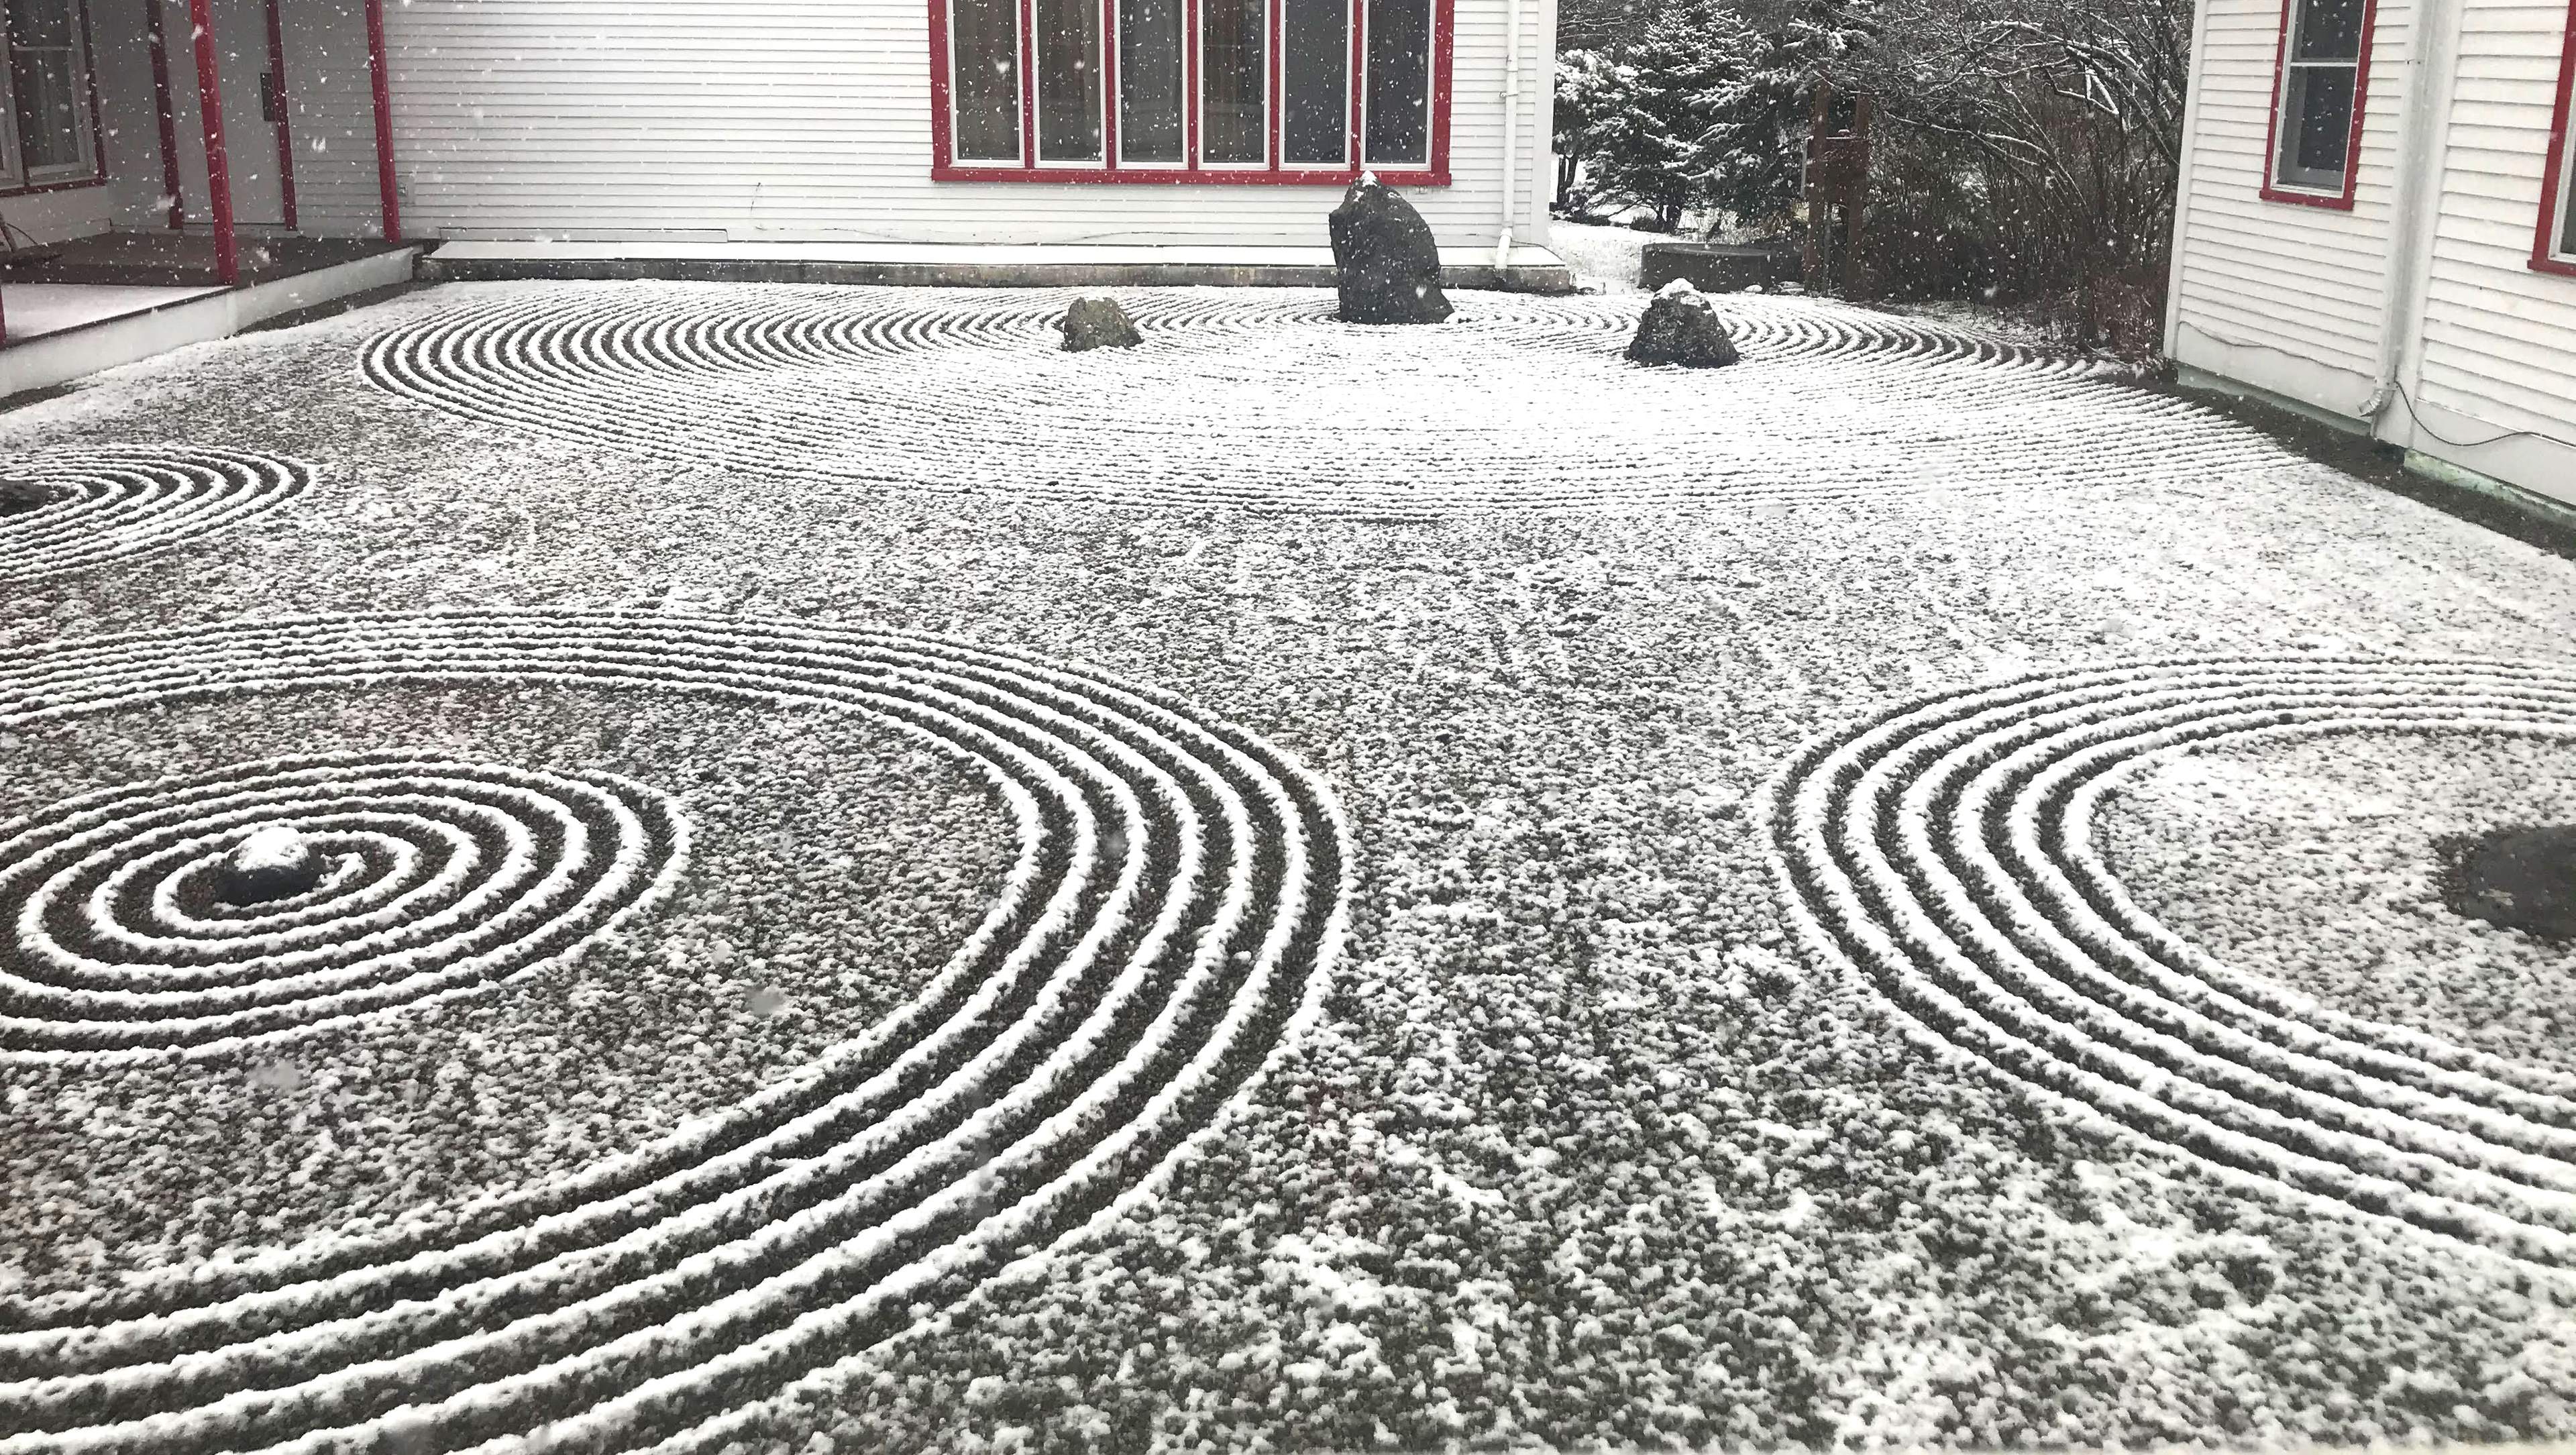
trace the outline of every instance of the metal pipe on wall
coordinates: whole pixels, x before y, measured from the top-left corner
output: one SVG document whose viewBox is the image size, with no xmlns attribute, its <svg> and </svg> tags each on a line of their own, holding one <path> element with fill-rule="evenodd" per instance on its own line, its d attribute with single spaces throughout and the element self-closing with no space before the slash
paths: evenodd
<svg viewBox="0 0 2576 1455">
<path fill-rule="evenodd" d="M 1527 0 L 1508 0 L 1509 15 L 1506 24 L 1506 70 L 1502 96 L 1504 110 L 1501 141 L 1502 169 L 1501 215 L 1494 265 L 1499 272 L 1509 266 L 1517 217 L 1517 149 L 1522 87 L 1522 14 Z"/>
</svg>

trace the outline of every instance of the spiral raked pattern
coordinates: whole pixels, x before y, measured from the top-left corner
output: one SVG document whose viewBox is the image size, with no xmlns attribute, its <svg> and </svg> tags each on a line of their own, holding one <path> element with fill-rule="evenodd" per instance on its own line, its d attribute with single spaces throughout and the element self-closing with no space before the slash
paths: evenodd
<svg viewBox="0 0 2576 1455">
<path fill-rule="evenodd" d="M 254 520 L 304 492 L 315 478 L 315 468 L 295 459 L 249 452 L 150 446 L 66 448 L 0 466 L 0 474 L 38 486 L 49 498 L 33 508 L 0 513 L 0 588 L 34 586 L 80 572 L 159 553 Z"/>
<path fill-rule="evenodd" d="M 0 725 L 164 701 L 378 683 L 561 683 L 672 691 L 851 710 L 906 729 L 985 773 L 1018 822 L 1019 852 L 999 900 L 951 961 L 900 1011 L 801 1074 L 682 1134 L 473 1209 L 440 1230 L 312 1242 L 257 1262 L 177 1270 L 71 1296 L 0 1299 L 0 1451 L 200 1451 L 224 1449 L 511 1448 L 533 1428 L 584 1449 L 719 1444 L 768 1397 L 793 1389 L 1140 1193 L 1237 1098 L 1315 1008 L 1344 932 L 1345 834 L 1329 792 L 1297 763 L 1250 735 L 1140 687 L 1016 654 L 922 637 L 781 623 L 604 613 L 358 618 L 173 631 L 54 649 L 0 671 Z M 312 769 L 279 765 L 254 776 L 269 784 Z"/>
<path fill-rule="evenodd" d="M 1019 500 L 1410 517 L 1499 509 L 1640 509 L 1693 501 L 1796 503 L 2196 481 L 2280 462 L 2260 438 L 2194 407 L 2099 380 L 2093 364 L 1827 301 L 1734 295 L 1715 298 L 1746 359 L 1719 372 L 1638 366 L 1622 359 L 1641 300 L 1457 293 L 1457 316 L 1430 328 L 1343 325 L 1329 293 L 1283 290 L 1121 290 L 1145 346 L 1067 356 L 1054 329 L 1073 293 L 696 285 L 562 285 L 502 292 L 419 316 L 371 341 L 363 370 L 379 386 L 458 416 L 787 484 L 986 494 Z"/>
<path fill-rule="evenodd" d="M 2098 813 L 2131 775 L 2174 756 L 2253 739 L 2340 733 L 2507 734 L 2576 740 L 2576 669 L 2504 662 L 2299 659 L 2182 660 L 2046 676 L 1914 702 L 1809 746 L 1775 786 L 1769 820 L 1792 915 L 1818 951 L 1864 975 L 1924 1033 L 2013 1080 L 2052 1092 L 2236 1174 L 2550 1266 L 2576 1264 L 2576 1078 L 2500 1060 L 2410 1029 L 2354 1020 L 2222 963 L 2172 932 L 2128 895 L 2094 849 Z"/>
<path fill-rule="evenodd" d="M 666 797 L 609 774 L 557 775 L 396 754 L 265 761 L 85 795 L 0 830 L 0 910 L 12 911 L 15 955 L 0 959 L 0 1050 L 180 1047 L 303 1030 L 458 992 L 565 962 L 667 889 L 684 856 L 686 821 Z M 224 858 L 253 834 L 275 827 L 297 832 L 326 866 L 317 887 L 278 902 L 228 904 L 219 889 Z"/>
</svg>

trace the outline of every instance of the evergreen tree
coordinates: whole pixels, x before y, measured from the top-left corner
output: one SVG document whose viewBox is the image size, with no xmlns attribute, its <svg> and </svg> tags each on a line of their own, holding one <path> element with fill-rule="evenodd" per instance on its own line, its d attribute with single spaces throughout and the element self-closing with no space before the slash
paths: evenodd
<svg viewBox="0 0 2576 1455">
<path fill-rule="evenodd" d="M 1677 224 L 1684 211 L 1705 201 L 1716 99 L 1741 63 L 1728 41 L 1744 23 L 1732 11 L 1698 0 L 1656 17 L 1640 40 L 1615 52 L 1582 139 L 1597 193 L 1653 208 L 1667 227 Z"/>
<path fill-rule="evenodd" d="M 1864 4 L 1814 0 L 1759 29 L 1728 13 L 1723 42 L 1729 52 L 1731 79 L 1708 101 L 1710 128 L 1704 147 L 1704 191 L 1709 204 L 1729 214 L 1741 225 L 1764 229 L 1788 225 L 1801 198 L 1804 143 L 1818 83 L 1841 74 L 1873 33 Z"/>
</svg>

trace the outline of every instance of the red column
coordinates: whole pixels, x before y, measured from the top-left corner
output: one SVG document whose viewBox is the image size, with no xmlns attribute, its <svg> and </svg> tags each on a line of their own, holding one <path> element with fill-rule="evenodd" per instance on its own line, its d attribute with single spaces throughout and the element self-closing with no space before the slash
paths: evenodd
<svg viewBox="0 0 2576 1455">
<path fill-rule="evenodd" d="M 190 0 L 190 6 L 214 229 L 217 274 L 220 282 L 229 287 L 239 283 L 239 260 L 223 130 L 216 44 L 212 25 L 211 0 Z"/>
<path fill-rule="evenodd" d="M 292 232 L 298 225 L 289 101 L 279 0 L 266 0 L 266 24 L 269 55 L 269 80 L 277 111 L 274 134 L 278 158 L 283 226 Z"/>
<path fill-rule="evenodd" d="M 184 228 L 184 211 L 173 94 L 169 72 L 163 10 L 165 0 L 146 0 L 148 49 L 154 81 L 157 125 L 163 168 L 169 227 L 174 231 Z"/>
<path fill-rule="evenodd" d="M 395 165 L 389 81 L 381 0 L 366 0 L 365 6 L 384 235 L 387 241 L 400 241 L 402 236 Z"/>
</svg>

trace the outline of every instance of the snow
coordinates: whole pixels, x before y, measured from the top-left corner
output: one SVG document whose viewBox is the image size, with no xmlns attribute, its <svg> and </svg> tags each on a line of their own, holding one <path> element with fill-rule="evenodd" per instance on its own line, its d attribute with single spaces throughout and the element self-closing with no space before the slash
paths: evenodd
<svg viewBox="0 0 2576 1455">
<path fill-rule="evenodd" d="M 2566 952 L 2442 909 L 2432 867 L 2445 835 L 2569 816 L 2576 567 L 2308 464 L 2231 424 L 2022 343 L 1807 299 L 1716 297 L 1748 360 L 1688 385 L 1616 361 L 1643 296 L 1538 301 L 1469 293 L 1440 328 L 1343 330 L 1317 294 L 1117 290 L 1148 343 L 1113 360 L 1052 350 L 1053 295 L 621 285 L 432 288 L 343 318 L 181 351 L 10 413 L 10 452 L 125 510 L 0 543 L 0 569 L 43 567 L 0 594 L 0 1072 L 0 1450 L 251 1447 L 370 1427 L 395 1446 L 695 1437 L 764 1451 L 2387 1441 L 2576 1434 Z M 299 900 L 212 912 L 190 877 L 275 822 L 347 866 Z M 260 508 L 190 515 L 222 489 Z"/>
<path fill-rule="evenodd" d="M 1604 226 L 1557 219 L 1550 222 L 1547 245 L 1568 263 L 1581 285 L 1607 294 L 1640 292 L 1640 270 L 1643 248 L 1650 243 L 1674 240 L 1673 235 L 1619 226 Z"/>
<path fill-rule="evenodd" d="M 308 862 L 311 851 L 300 834 L 290 827 L 272 825 L 260 829 L 243 839 L 234 849 L 230 861 L 233 867 L 244 872 L 294 869 Z"/>
</svg>

